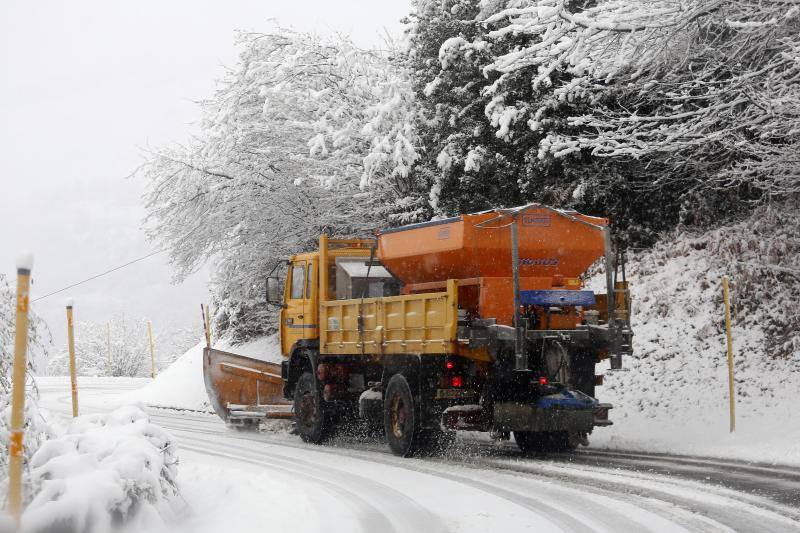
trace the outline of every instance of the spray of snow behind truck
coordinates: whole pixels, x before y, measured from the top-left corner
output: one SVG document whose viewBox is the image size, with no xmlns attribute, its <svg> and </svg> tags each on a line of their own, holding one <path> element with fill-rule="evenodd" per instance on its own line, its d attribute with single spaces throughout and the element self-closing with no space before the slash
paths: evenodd
<svg viewBox="0 0 800 533">
<path fill-rule="evenodd" d="M 595 364 L 609 357 L 612 369 L 621 368 L 622 356 L 631 353 L 630 300 L 623 265 L 617 269 L 607 220 L 534 204 L 514 209 L 500 209 L 386 230 L 373 239 L 331 239 L 322 234 L 319 250 L 290 257 L 285 282 L 271 276 L 267 280 L 267 300 L 280 307 L 280 333 L 283 363 L 276 365 L 207 348 L 204 358 L 204 373 L 211 403 L 220 416 L 234 426 L 249 427 L 262 417 L 292 416 L 301 439 L 316 443 L 324 441 L 336 427 L 357 417 L 375 428 L 382 428 L 392 452 L 404 456 L 448 444 L 458 430 L 493 432 L 497 437 L 513 436 L 523 451 L 568 450 L 586 442 L 594 427 L 609 425 L 609 405 L 595 400 L 595 387 L 603 382 L 595 373 Z M 604 260 L 607 291 L 600 294 L 585 289 L 582 277 L 593 263 Z"/>
</svg>

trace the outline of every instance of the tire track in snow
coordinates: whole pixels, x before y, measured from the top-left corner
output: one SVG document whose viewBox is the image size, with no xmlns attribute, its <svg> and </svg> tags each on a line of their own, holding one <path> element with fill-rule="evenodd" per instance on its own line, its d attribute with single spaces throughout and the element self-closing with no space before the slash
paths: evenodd
<svg viewBox="0 0 800 533">
<path fill-rule="evenodd" d="M 404 465 L 385 461 L 377 461 L 373 458 L 355 457 L 349 454 L 348 459 L 355 459 L 369 463 L 376 463 L 394 468 L 399 468 L 468 486 L 533 512 L 540 521 L 543 516 L 561 531 L 580 533 L 595 533 L 599 531 L 590 524 L 575 518 L 568 512 L 563 511 L 530 497 L 526 497 L 504 489 L 459 476 L 446 474 L 438 470 L 409 468 Z M 332 471 L 337 478 L 346 479 L 349 473 L 325 463 L 313 462 L 292 456 L 277 456 L 272 454 L 273 450 L 259 452 L 250 447 L 221 442 L 217 445 L 251 454 L 258 454 L 265 459 L 264 464 L 281 463 L 280 469 L 293 470 L 301 465 L 316 472 L 322 469 Z M 413 526 L 403 530 L 419 532 L 447 531 L 442 527 L 436 528 L 433 524 L 440 521 L 425 508 L 425 513 L 434 520 L 417 520 Z M 378 492 L 388 489 L 394 493 L 393 497 L 404 502 L 413 501 L 408 496 L 384 484 L 378 484 L 371 480 L 359 476 L 351 481 L 362 483 L 367 479 Z M 284 448 L 292 450 L 311 451 L 322 451 L 317 449 L 311 450 L 306 447 L 286 446 L 282 444 L 268 443 L 271 448 Z M 170 428 L 174 430 L 191 433 L 193 430 Z M 254 439 L 240 439 L 255 442 L 262 442 Z M 419 504 L 413 502 L 413 506 L 423 509 Z M 640 527 L 629 531 L 641 531 Z M 179 444 L 179 449 L 188 447 Z"/>
<path fill-rule="evenodd" d="M 786 506 L 800 508 L 800 469 L 789 467 L 778 468 L 772 465 L 753 463 L 730 462 L 708 458 L 685 456 L 669 456 L 661 454 L 643 454 L 632 452 L 612 452 L 593 450 L 579 452 L 571 456 L 555 458 L 555 461 L 609 468 L 618 467 L 637 470 L 646 469 L 652 473 L 658 473 L 670 476 L 677 476 L 702 482 L 716 481 L 738 491 L 761 495 Z"/>
<path fill-rule="evenodd" d="M 567 462 L 545 463 L 504 460 L 481 457 L 458 461 L 446 458 L 430 458 L 424 461 L 393 458 L 386 453 L 345 448 L 317 447 L 265 438 L 260 435 L 235 434 L 227 438 L 264 443 L 290 448 L 354 457 L 442 477 L 453 476 L 436 469 L 432 470 L 418 465 L 441 463 L 475 469 L 487 468 L 546 479 L 600 496 L 609 497 L 619 502 L 629 503 L 635 499 L 639 508 L 653 512 L 692 530 L 745 531 L 795 531 L 800 528 L 791 509 L 781 505 L 772 505 L 768 500 L 726 489 L 679 480 L 655 474 L 643 474 L 637 471 L 629 473 L 598 467 L 599 477 L 582 475 L 584 465 L 574 465 Z M 559 522 L 559 512 L 546 509 L 541 501 L 498 487 L 494 495 L 508 499 Z M 460 481 L 491 493 L 494 489 L 485 483 L 466 478 L 454 479 Z M 586 531 L 584 526 L 572 522 L 567 530 Z M 218 431 L 195 428 L 211 434 L 220 435 Z M 622 523 L 614 522 L 614 530 L 620 530 Z M 705 494 L 713 494 L 713 501 L 709 502 Z M 637 527 L 630 531 L 643 530 L 640 522 Z M 557 466 L 559 471 L 547 471 Z"/>
<path fill-rule="evenodd" d="M 242 456 L 212 449 L 208 446 L 198 446 L 190 444 L 181 444 L 179 448 L 207 456 L 218 457 L 252 465 L 266 467 L 284 472 L 293 476 L 299 476 L 326 488 L 331 495 L 341 500 L 343 506 L 349 507 L 354 511 L 353 515 L 361 525 L 362 532 L 369 533 L 380 531 L 390 533 L 398 531 L 383 512 L 369 502 L 342 486 L 330 482 L 317 476 L 311 476 L 295 469 L 287 468 L 259 459 L 242 457 Z"/>
<path fill-rule="evenodd" d="M 360 503 L 360 507 L 364 508 L 368 505 L 371 509 L 367 532 L 382 531 L 417 532 L 419 531 L 445 532 L 446 528 L 435 515 L 402 492 L 394 488 L 370 478 L 351 473 L 328 465 L 267 454 L 260 450 L 227 442 L 199 442 L 194 440 L 189 444 L 178 443 L 178 449 L 186 449 L 200 453 L 207 449 L 209 454 L 244 460 L 305 478 L 326 487 L 331 494 L 339 498 L 343 495 Z M 381 518 L 381 525 L 375 518 L 376 512 Z M 176 430 L 192 434 L 193 430 Z M 363 495 L 369 494 L 369 502 Z"/>
<path fill-rule="evenodd" d="M 575 532 L 625 532 L 638 533 L 644 531 L 694 531 L 699 530 L 728 532 L 733 531 L 718 522 L 669 505 L 643 507 L 634 505 L 616 498 L 588 496 L 573 488 L 566 490 L 551 482 L 528 480 L 528 486 L 522 486 L 516 491 L 503 486 L 508 480 L 502 479 L 496 484 L 432 467 L 430 462 L 408 459 L 396 459 L 373 454 L 349 453 L 344 454 L 349 457 L 424 474 L 465 486 L 504 500 L 530 511 L 536 516 L 544 517 L 562 531 Z M 331 448 L 281 444 L 254 438 L 249 438 L 243 434 L 232 434 L 226 441 L 233 439 L 268 445 L 270 449 L 259 453 L 274 460 L 276 448 L 340 455 L 341 449 L 333 452 Z M 571 500 L 576 504 L 572 507 L 557 503 L 550 494 L 554 490 L 571 493 Z M 301 462 L 312 468 L 319 468 L 321 463 L 308 461 L 292 456 L 283 456 L 283 460 L 290 463 Z M 253 448 L 225 443 L 225 446 L 253 453 Z M 624 508 L 624 512 L 611 511 L 615 506 Z M 531 492 L 548 495 L 544 497 L 531 496 Z M 479 472 L 484 478 L 494 472 Z M 474 468 L 463 469 L 470 473 L 475 472 Z M 210 433 L 220 436 L 219 432 Z"/>
</svg>

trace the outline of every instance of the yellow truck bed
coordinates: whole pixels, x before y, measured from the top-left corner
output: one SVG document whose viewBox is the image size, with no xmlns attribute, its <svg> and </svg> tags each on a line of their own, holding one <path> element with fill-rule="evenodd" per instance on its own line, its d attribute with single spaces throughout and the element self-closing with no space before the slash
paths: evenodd
<svg viewBox="0 0 800 533">
<path fill-rule="evenodd" d="M 360 354 L 369 355 L 418 353 L 423 354 L 437 354 L 456 353 L 458 349 L 457 329 L 458 315 L 458 293 L 456 280 L 449 280 L 445 292 L 428 293 L 374 298 L 324 301 L 320 303 L 320 354 Z"/>
</svg>

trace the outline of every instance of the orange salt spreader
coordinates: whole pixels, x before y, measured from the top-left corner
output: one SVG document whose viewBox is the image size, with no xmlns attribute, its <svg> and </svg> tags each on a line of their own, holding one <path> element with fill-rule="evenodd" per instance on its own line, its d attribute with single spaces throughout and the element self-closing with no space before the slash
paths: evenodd
<svg viewBox="0 0 800 533">
<path fill-rule="evenodd" d="M 514 279 L 517 274 L 521 291 L 546 290 L 580 290 L 583 284 L 580 278 L 592 264 L 605 255 L 608 220 L 542 206 L 527 206 L 517 218 L 515 210 L 493 210 L 382 231 L 379 235 L 377 257 L 390 272 L 404 283 L 404 292 L 408 294 L 443 288 L 447 279 L 458 279 L 460 306 L 472 316 L 496 319 L 499 324 L 513 326 L 514 308 Z M 518 260 L 512 260 L 515 228 Z M 514 272 L 513 265 L 518 265 L 518 271 Z"/>
</svg>

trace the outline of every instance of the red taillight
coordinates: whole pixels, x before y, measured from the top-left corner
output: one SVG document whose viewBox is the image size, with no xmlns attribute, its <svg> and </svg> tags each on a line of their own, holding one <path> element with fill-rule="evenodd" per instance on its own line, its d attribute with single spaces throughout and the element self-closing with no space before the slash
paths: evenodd
<svg viewBox="0 0 800 533">
<path fill-rule="evenodd" d="M 451 386 L 455 388 L 461 388 L 463 384 L 463 380 L 461 376 L 453 376 L 451 379 Z"/>
<path fill-rule="evenodd" d="M 447 370 L 453 370 L 455 366 L 453 361 L 446 361 L 445 365 Z"/>
<path fill-rule="evenodd" d="M 538 381 L 540 385 L 547 385 L 548 383 L 548 379 L 546 376 L 542 376 L 538 378 Z"/>
</svg>

